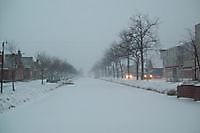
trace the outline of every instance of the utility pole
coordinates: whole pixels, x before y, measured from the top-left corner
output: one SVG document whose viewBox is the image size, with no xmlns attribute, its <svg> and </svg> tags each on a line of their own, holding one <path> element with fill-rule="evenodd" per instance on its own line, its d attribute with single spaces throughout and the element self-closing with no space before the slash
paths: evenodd
<svg viewBox="0 0 200 133">
<path fill-rule="evenodd" d="M 3 85 L 4 73 L 4 69 L 3 71 L 4 65 L 4 44 L 8 42 L 4 42 L 3 40 L 2 47 L 2 57 L 1 62 L 2 60 L 1 71 L 1 95 L 3 92 Z"/>
</svg>

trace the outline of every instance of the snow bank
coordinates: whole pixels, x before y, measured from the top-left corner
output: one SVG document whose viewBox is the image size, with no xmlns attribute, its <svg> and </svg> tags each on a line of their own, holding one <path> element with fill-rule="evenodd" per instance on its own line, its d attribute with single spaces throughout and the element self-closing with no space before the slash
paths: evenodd
<svg viewBox="0 0 200 133">
<path fill-rule="evenodd" d="M 7 110 L 14 108 L 18 105 L 22 104 L 30 100 L 38 97 L 61 86 L 62 86 L 62 82 L 58 83 L 46 83 L 43 85 L 41 84 L 41 80 L 33 80 L 35 81 L 20 82 L 16 82 L 15 85 L 15 92 L 12 91 L 12 83 L 5 83 L 3 87 L 3 94 L 0 94 L 0 113 L 2 113 L 6 111 Z"/>
<path fill-rule="evenodd" d="M 134 80 L 136 79 L 131 80 L 119 79 L 107 78 L 103 78 L 103 80 L 109 81 L 125 85 L 134 87 L 143 89 L 153 91 L 164 94 L 166 94 L 171 91 L 177 89 L 177 85 L 181 84 L 181 82 L 166 82 L 165 80 L 161 79 L 145 80 Z"/>
</svg>

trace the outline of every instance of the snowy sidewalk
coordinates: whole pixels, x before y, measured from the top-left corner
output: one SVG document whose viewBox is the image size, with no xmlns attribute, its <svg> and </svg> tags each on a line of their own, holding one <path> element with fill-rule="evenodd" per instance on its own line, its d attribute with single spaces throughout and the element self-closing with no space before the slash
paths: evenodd
<svg viewBox="0 0 200 133">
<path fill-rule="evenodd" d="M 107 78 L 101 78 L 104 80 L 117 83 L 125 85 L 134 87 L 143 89 L 153 91 L 164 94 L 166 94 L 170 91 L 172 90 L 176 91 L 178 85 L 182 83 L 180 82 L 166 82 L 165 80 L 161 79 L 145 80 L 134 80 L 136 79 L 130 80 L 121 79 Z"/>
<path fill-rule="evenodd" d="M 34 99 L 38 97 L 40 97 L 50 91 L 54 90 L 62 85 L 61 83 L 46 83 L 43 85 L 41 84 L 41 80 L 34 80 L 32 81 L 20 82 L 16 82 L 15 85 L 15 92 L 12 91 L 12 83 L 5 83 L 3 87 L 3 94 L 0 94 L 0 113 L 2 113 L 10 109 L 14 108 L 18 105 L 22 104 L 30 100 Z"/>
</svg>

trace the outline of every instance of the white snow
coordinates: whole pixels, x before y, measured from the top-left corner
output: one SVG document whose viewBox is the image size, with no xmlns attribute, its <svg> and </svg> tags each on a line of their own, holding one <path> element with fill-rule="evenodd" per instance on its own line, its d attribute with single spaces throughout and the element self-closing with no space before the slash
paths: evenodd
<svg viewBox="0 0 200 133">
<path fill-rule="evenodd" d="M 200 103 L 189 99 L 178 99 L 175 97 L 169 97 L 165 95 L 131 87 L 109 82 L 95 79 L 84 78 L 76 80 L 75 85 L 67 86 L 63 86 L 40 99 L 30 104 L 24 104 L 10 111 L 0 114 L 0 133 L 200 133 Z"/>
<path fill-rule="evenodd" d="M 15 92 L 12 91 L 12 83 L 5 83 L 3 87 L 3 94 L 0 94 L 0 113 L 4 112 L 10 109 L 15 108 L 15 107 L 24 103 L 31 100 L 31 99 L 35 99 L 45 94 L 50 91 L 55 89 L 56 87 L 60 86 L 60 84 L 46 83 L 43 85 L 41 84 L 41 80 L 35 80 L 31 81 L 21 82 L 16 82 L 15 85 Z"/>
<path fill-rule="evenodd" d="M 143 89 L 147 89 L 159 92 L 159 93 L 163 93 L 165 94 L 170 90 L 176 90 L 178 85 L 182 84 L 182 82 L 167 82 L 163 79 L 159 79 L 147 80 L 138 80 L 134 79 L 130 80 L 110 78 L 103 78 L 103 80 L 105 80 L 117 83 L 126 85 L 135 87 Z"/>
</svg>

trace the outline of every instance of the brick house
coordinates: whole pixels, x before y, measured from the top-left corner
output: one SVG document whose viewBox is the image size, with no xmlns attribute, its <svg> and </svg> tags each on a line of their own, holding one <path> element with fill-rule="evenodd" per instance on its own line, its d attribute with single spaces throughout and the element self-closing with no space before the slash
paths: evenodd
<svg viewBox="0 0 200 133">
<path fill-rule="evenodd" d="M 33 57 L 22 57 L 21 59 L 23 66 L 24 70 L 23 68 L 23 73 L 24 79 L 32 79 L 33 77 L 33 68 L 34 62 L 33 61 Z"/>
<path fill-rule="evenodd" d="M 33 79 L 37 79 L 41 78 L 41 72 L 39 62 L 39 60 L 37 60 L 33 62 L 32 73 L 32 75 Z"/>
<path fill-rule="evenodd" d="M 41 72 L 39 66 L 39 62 L 37 61 L 34 62 L 33 57 L 22 57 L 21 51 L 19 50 L 17 54 L 5 54 L 4 57 L 4 66 L 3 71 L 4 69 L 4 80 L 8 82 L 13 80 L 13 75 L 17 81 L 26 79 L 27 80 L 33 79 L 37 79 L 41 77 Z M 2 60 L 1 62 L 2 57 L 0 54 L 0 66 L 1 68 Z M 1 70 L 0 72 L 0 79 L 1 77 Z"/>
<path fill-rule="evenodd" d="M 23 78 L 23 65 L 21 61 L 21 53 L 22 52 L 18 51 L 18 54 L 5 54 L 4 59 L 4 69 L 3 67 L 4 73 L 4 79 L 5 81 L 9 81 L 13 80 L 13 75 L 15 78 L 15 80 L 23 80 L 24 76 Z M 2 61 L 1 60 L 0 65 L 2 65 Z M 0 55 L 0 58 L 2 58 L 2 55 Z M 1 71 L 0 73 L 0 78 L 1 76 Z"/>
</svg>

